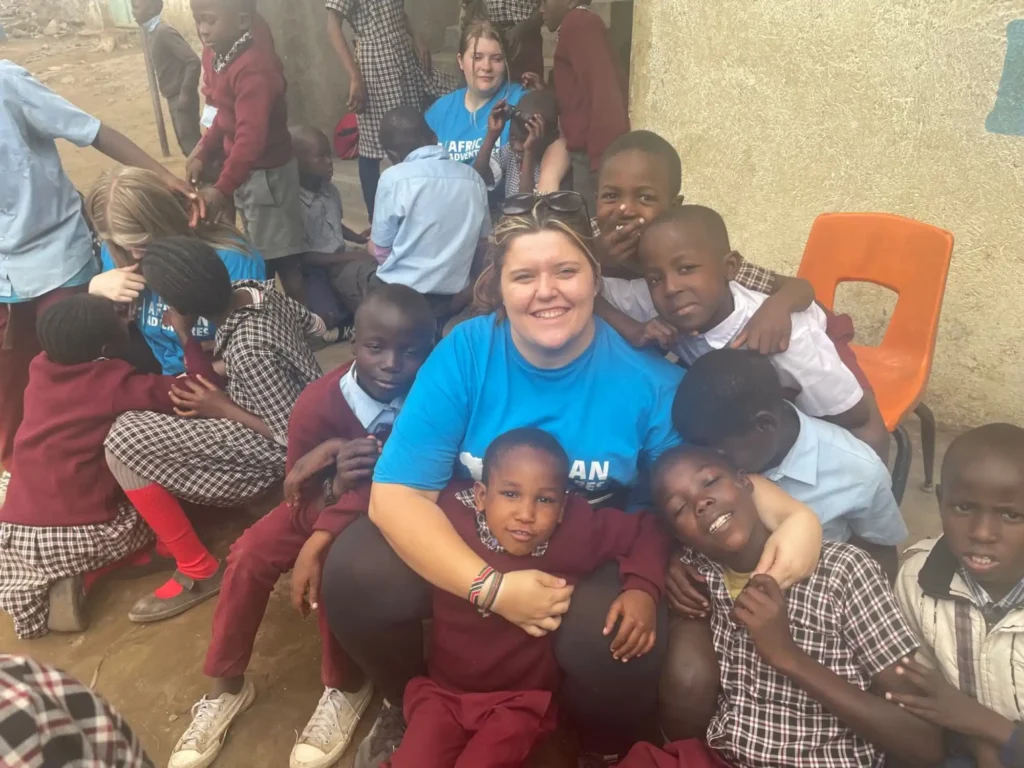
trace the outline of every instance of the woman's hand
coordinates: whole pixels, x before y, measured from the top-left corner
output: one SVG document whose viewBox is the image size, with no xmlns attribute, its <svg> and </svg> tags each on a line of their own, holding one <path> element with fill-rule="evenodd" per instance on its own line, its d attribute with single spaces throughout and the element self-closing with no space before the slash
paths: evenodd
<svg viewBox="0 0 1024 768">
<path fill-rule="evenodd" d="M 603 633 L 606 637 L 612 632 L 617 621 L 619 622 L 619 629 L 611 644 L 611 650 L 614 658 L 626 662 L 644 655 L 654 648 L 656 637 L 656 617 L 657 607 L 653 597 L 641 590 L 631 589 L 623 591 L 610 607 Z"/>
<path fill-rule="evenodd" d="M 296 461 L 292 468 L 287 474 L 284 483 L 284 500 L 293 506 L 301 501 L 303 486 L 320 472 L 335 464 L 338 454 L 347 441 L 340 439 L 332 439 L 324 442 Z"/>
<path fill-rule="evenodd" d="M 488 117 L 488 133 L 493 136 L 497 136 L 502 133 L 507 123 L 509 108 L 506 100 L 502 99 L 493 107 Z"/>
<path fill-rule="evenodd" d="M 560 626 L 562 617 L 568 610 L 574 587 L 568 585 L 565 580 L 537 570 L 525 570 L 505 574 L 491 610 L 535 637 L 541 637 L 555 630 Z"/>
<path fill-rule="evenodd" d="M 356 114 L 362 114 L 365 109 L 367 98 L 367 89 L 364 81 L 361 76 L 351 78 L 348 98 L 347 103 L 347 109 Z"/>
<path fill-rule="evenodd" d="M 787 350 L 792 332 L 792 323 L 790 310 L 785 298 L 777 295 L 768 297 L 756 311 L 739 334 L 729 345 L 733 348 L 745 348 L 758 352 L 763 355 L 773 355 Z"/>
<path fill-rule="evenodd" d="M 138 273 L 139 268 L 138 263 L 130 266 L 107 271 L 93 277 L 89 284 L 89 294 L 101 296 L 118 303 L 130 303 L 137 300 L 146 287 L 146 282 L 142 275 Z"/>
<path fill-rule="evenodd" d="M 176 382 L 170 390 L 170 398 L 175 407 L 175 412 L 178 416 L 188 418 L 231 418 L 231 414 L 237 406 L 225 393 L 203 377 L 197 376 L 198 382 L 186 377 L 178 380 L 183 384 L 180 388 Z"/>
<path fill-rule="evenodd" d="M 670 608 L 677 614 L 686 618 L 705 618 L 709 609 L 709 603 L 707 593 L 706 580 L 695 567 L 682 562 L 678 557 L 673 557 L 670 563 L 666 580 L 666 591 Z"/>
<path fill-rule="evenodd" d="M 784 591 L 794 583 L 810 576 L 817 567 L 821 549 L 822 537 L 821 524 L 814 512 L 788 495 L 768 479 L 751 474 L 750 479 L 754 486 L 754 499 L 759 515 L 768 528 L 774 532 L 767 542 L 755 573 L 771 576 Z"/>
<path fill-rule="evenodd" d="M 328 531 L 314 531 L 300 551 L 292 572 L 291 583 L 291 602 L 302 616 L 307 616 L 310 609 L 317 610 L 320 590 L 323 562 L 334 538 Z"/>
</svg>

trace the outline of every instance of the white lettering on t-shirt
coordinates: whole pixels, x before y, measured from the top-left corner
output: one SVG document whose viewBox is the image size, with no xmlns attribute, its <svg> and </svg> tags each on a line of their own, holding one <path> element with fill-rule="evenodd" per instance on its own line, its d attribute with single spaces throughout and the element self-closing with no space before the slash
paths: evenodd
<svg viewBox="0 0 1024 768">
<path fill-rule="evenodd" d="M 608 484 L 610 473 L 610 461 L 589 461 L 589 469 L 586 461 L 578 459 L 572 462 L 569 478 L 578 488 L 588 491 L 603 490 Z M 460 462 L 467 470 L 475 481 L 482 481 L 483 459 L 473 456 L 469 451 L 462 451 L 459 456 Z"/>
</svg>

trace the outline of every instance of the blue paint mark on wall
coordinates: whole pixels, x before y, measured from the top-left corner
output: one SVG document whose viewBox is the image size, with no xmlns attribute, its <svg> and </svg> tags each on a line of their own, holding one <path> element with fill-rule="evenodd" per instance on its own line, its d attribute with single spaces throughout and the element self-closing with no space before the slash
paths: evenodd
<svg viewBox="0 0 1024 768">
<path fill-rule="evenodd" d="M 988 116 L 985 125 L 987 131 L 998 134 L 1024 136 L 1024 19 L 1018 19 L 1010 22 L 1007 27 L 1007 46 L 1003 70 L 994 107 Z"/>
</svg>

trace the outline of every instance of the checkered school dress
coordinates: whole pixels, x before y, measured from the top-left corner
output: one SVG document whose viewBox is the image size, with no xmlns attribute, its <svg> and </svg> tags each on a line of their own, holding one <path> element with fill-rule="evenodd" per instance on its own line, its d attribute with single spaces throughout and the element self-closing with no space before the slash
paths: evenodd
<svg viewBox="0 0 1024 768">
<path fill-rule="evenodd" d="M 0 654 L 0 763 L 7 768 L 49 768 L 53 766 L 72 766 L 79 768 L 153 768 L 153 764 L 127 722 L 103 700 L 80 682 L 63 672 L 25 657 Z"/>
<path fill-rule="evenodd" d="M 192 419 L 150 412 L 131 412 L 118 417 L 104 445 L 135 473 L 160 485 L 179 498 L 204 505 L 235 506 L 256 498 L 283 478 L 288 420 L 295 401 L 307 385 L 323 374 L 305 338 L 322 329 L 322 321 L 304 307 L 274 290 L 273 283 L 247 280 L 234 283 L 235 289 L 248 288 L 260 301 L 232 313 L 216 333 L 215 356 L 223 359 L 226 368 L 228 396 L 238 405 L 263 419 L 275 438 L 267 438 L 229 419 Z"/>
<path fill-rule="evenodd" d="M 359 117 L 359 156 L 371 159 L 383 159 L 386 155 L 379 141 L 379 127 L 384 114 L 399 106 L 412 106 L 423 109 L 432 101 L 456 89 L 459 84 L 455 78 L 434 68 L 429 74 L 425 72 L 417 56 L 406 26 L 404 0 L 327 0 L 326 8 L 339 14 L 350 23 L 357 37 L 357 58 L 367 90 L 367 100 L 364 112 Z"/>
<path fill-rule="evenodd" d="M 120 504 L 117 516 L 109 522 L 77 526 L 28 526 L 0 522 L 0 610 L 12 616 L 17 637 L 25 639 L 47 634 L 48 600 L 49 587 L 58 580 L 89 572 L 123 559 L 143 548 L 153 540 L 153 533 L 129 503 L 125 500 Z"/>
</svg>

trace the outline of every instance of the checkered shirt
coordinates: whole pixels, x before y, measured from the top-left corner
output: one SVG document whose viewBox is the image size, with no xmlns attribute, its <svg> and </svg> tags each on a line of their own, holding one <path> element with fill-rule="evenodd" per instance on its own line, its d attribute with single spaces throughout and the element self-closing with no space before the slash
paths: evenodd
<svg viewBox="0 0 1024 768">
<path fill-rule="evenodd" d="M 994 601 L 988 592 L 966 569 L 962 567 L 958 569 L 959 574 L 967 586 L 973 603 L 981 610 L 987 621 L 991 624 L 997 623 L 1011 611 L 1024 607 L 1024 580 L 1022 580 L 1003 597 L 998 601 Z"/>
<path fill-rule="evenodd" d="M 514 25 L 522 22 L 532 17 L 540 9 L 540 0 L 487 0 L 486 5 L 490 20 L 497 23 Z"/>
<path fill-rule="evenodd" d="M 707 743 L 722 754 L 728 763 L 746 768 L 775 768 L 798 765 L 802 768 L 883 767 L 884 754 L 849 729 L 802 689 L 762 660 L 745 627 L 731 619 L 734 602 L 729 596 L 721 569 L 699 554 L 687 551 L 683 560 L 696 566 L 706 580 L 713 604 L 712 632 L 720 669 L 721 688 L 717 711 L 707 731 Z M 873 677 L 916 649 L 919 644 L 900 612 L 891 589 L 879 566 L 866 553 L 850 545 L 824 542 L 817 569 L 810 578 L 793 586 L 786 595 L 791 633 L 798 647 L 824 666 L 863 691 L 869 689 Z"/>
<path fill-rule="evenodd" d="M 370 159 L 382 159 L 386 156 L 379 140 L 380 121 L 387 112 L 400 106 L 413 106 L 421 109 L 429 102 L 456 89 L 460 85 L 456 78 L 435 68 L 426 73 L 415 52 L 407 27 L 403 0 L 326 0 L 326 9 L 339 13 L 352 26 L 357 38 L 357 58 L 367 90 L 367 99 L 364 111 L 359 116 L 359 156 Z"/>
<path fill-rule="evenodd" d="M 520 193 L 521 169 L 523 158 L 522 154 L 517 154 L 512 148 L 510 144 L 506 143 L 498 150 L 498 163 L 502 170 L 502 176 L 504 180 L 506 198 Z M 540 180 L 540 165 L 537 164 L 534 171 L 534 190 L 536 190 Z"/>
<path fill-rule="evenodd" d="M 6 768 L 49 768 L 53 766 L 74 766 L 78 768 L 153 768 L 153 764 L 129 726 L 110 706 L 85 686 L 67 674 L 24 657 L 0 654 L 0 763 Z"/>
<path fill-rule="evenodd" d="M 344 251 L 346 247 L 343 235 L 343 221 L 342 200 L 338 189 L 331 182 L 325 182 L 319 191 L 314 192 L 303 188 L 299 191 L 302 208 L 303 221 L 308 251 L 327 254 Z"/>
</svg>

